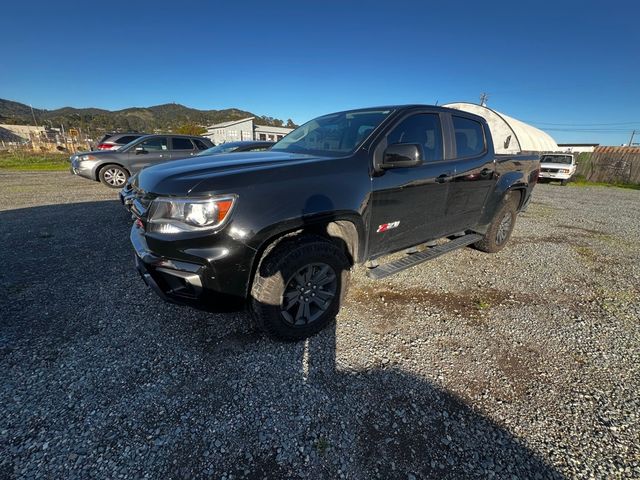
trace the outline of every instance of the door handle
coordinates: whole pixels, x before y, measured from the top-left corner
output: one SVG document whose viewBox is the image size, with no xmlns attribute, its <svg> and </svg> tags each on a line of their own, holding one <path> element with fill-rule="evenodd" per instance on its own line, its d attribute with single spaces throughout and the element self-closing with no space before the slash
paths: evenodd
<svg viewBox="0 0 640 480">
<path fill-rule="evenodd" d="M 438 176 L 435 180 L 438 183 L 444 183 L 450 181 L 452 177 L 451 173 L 446 173 Z"/>
</svg>

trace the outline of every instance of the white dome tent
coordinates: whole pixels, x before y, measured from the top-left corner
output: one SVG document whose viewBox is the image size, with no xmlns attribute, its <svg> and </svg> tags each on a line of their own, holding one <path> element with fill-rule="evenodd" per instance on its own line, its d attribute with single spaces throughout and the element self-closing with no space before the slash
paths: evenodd
<svg viewBox="0 0 640 480">
<path fill-rule="evenodd" d="M 558 151 L 558 145 L 550 135 L 532 126 L 482 105 L 462 102 L 443 105 L 449 108 L 456 109 L 481 116 L 487 121 L 493 138 L 495 151 L 499 154 L 513 154 L 521 152 L 551 152 Z"/>
</svg>

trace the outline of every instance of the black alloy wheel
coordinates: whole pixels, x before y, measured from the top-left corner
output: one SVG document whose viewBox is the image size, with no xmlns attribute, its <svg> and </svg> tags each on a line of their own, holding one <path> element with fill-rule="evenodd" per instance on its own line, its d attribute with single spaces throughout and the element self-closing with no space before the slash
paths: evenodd
<svg viewBox="0 0 640 480">
<path fill-rule="evenodd" d="M 337 292 L 338 283 L 336 273 L 331 266 L 324 263 L 312 263 L 302 267 L 287 281 L 281 304 L 281 313 L 285 321 L 292 326 L 305 326 L 318 320 L 330 306 Z"/>
</svg>

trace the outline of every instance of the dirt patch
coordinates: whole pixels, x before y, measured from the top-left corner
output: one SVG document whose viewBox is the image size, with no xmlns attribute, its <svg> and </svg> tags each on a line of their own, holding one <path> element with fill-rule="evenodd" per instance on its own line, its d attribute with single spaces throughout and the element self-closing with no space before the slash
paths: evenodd
<svg viewBox="0 0 640 480">
<path fill-rule="evenodd" d="M 540 202 L 533 201 L 531 207 L 528 212 L 531 216 L 543 219 L 552 218 L 556 213 L 558 209 L 548 204 Z"/>
<path fill-rule="evenodd" d="M 578 238 L 574 237 L 559 235 L 549 235 L 541 237 L 532 237 L 515 239 L 511 239 L 510 242 L 512 245 L 525 244 L 536 244 L 547 243 L 561 245 L 567 245 L 577 247 L 586 247 L 588 244 L 582 241 Z"/>
<path fill-rule="evenodd" d="M 617 258 L 603 253 L 598 250 L 588 246 L 573 246 L 573 249 L 590 270 L 599 275 L 603 275 L 607 268 L 613 266 L 620 265 L 623 263 Z"/>
<path fill-rule="evenodd" d="M 465 292 L 435 292 L 424 289 L 412 288 L 395 289 L 388 287 L 377 288 L 370 286 L 363 286 L 352 289 L 349 295 L 349 300 L 361 305 L 366 305 L 375 311 L 384 312 L 384 321 L 375 323 L 374 331 L 381 333 L 387 333 L 395 327 L 397 317 L 408 309 L 418 311 L 439 310 L 450 315 L 475 319 L 481 317 L 483 313 L 495 307 L 505 304 L 522 304 L 540 301 L 539 297 L 533 294 L 525 294 L 503 291 L 495 289 L 482 289 Z"/>
<path fill-rule="evenodd" d="M 514 400 L 522 398 L 528 391 L 536 377 L 536 366 L 540 361 L 541 353 L 532 347 L 522 346 L 517 346 L 516 348 L 502 351 L 497 355 L 497 365 L 507 381 L 509 385 L 509 390 L 510 394 L 505 395 L 505 400 Z"/>
<path fill-rule="evenodd" d="M 575 247 L 575 250 L 578 255 L 585 260 L 590 262 L 594 262 L 596 261 L 598 257 L 596 253 L 592 248 L 585 246 L 577 246 L 579 247 Z"/>
<path fill-rule="evenodd" d="M 562 224 L 558 224 L 555 226 L 565 229 L 580 232 L 585 236 L 592 238 L 595 238 L 605 236 L 611 236 L 608 234 L 600 230 L 590 229 L 576 226 L 572 225 Z"/>
</svg>

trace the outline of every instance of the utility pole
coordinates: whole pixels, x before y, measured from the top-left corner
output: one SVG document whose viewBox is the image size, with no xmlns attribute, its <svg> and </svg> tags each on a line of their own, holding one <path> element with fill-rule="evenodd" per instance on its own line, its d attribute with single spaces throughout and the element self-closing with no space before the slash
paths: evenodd
<svg viewBox="0 0 640 480">
<path fill-rule="evenodd" d="M 34 123 L 34 126 L 38 126 L 37 124 L 35 114 L 32 106 L 30 103 L 29 107 L 30 106 L 33 119 Z"/>
<path fill-rule="evenodd" d="M 630 147 L 634 146 L 633 145 L 633 141 L 636 131 L 637 130 L 633 130 L 631 134 L 631 135 L 628 145 Z"/>
<path fill-rule="evenodd" d="M 488 94 L 483 92 L 480 96 L 480 105 L 484 107 L 486 107 L 489 96 Z"/>
</svg>

